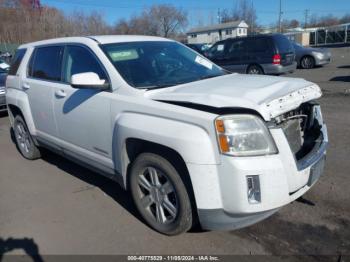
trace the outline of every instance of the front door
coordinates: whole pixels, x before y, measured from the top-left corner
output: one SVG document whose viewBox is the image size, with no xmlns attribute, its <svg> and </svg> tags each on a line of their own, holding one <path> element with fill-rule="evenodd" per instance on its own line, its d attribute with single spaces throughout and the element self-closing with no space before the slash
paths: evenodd
<svg viewBox="0 0 350 262">
<path fill-rule="evenodd" d="M 104 79 L 108 82 L 108 76 L 102 65 L 92 51 L 85 46 L 77 45 L 67 45 L 63 57 L 63 69 L 62 78 L 65 85 L 55 88 L 54 95 L 54 107 L 58 130 L 59 138 L 63 146 L 65 153 L 81 160 L 106 171 L 112 171 L 113 167 L 112 158 L 112 131 L 110 115 L 110 100 L 111 92 L 107 91 L 101 91 L 97 89 L 75 89 L 70 84 L 72 75 L 80 73 L 93 72 L 99 75 L 100 79 Z"/>
<path fill-rule="evenodd" d="M 245 71 L 247 61 L 246 60 L 246 55 L 244 41 L 243 39 L 239 40 L 234 40 L 228 41 L 227 45 L 225 47 L 225 57 L 226 59 L 223 65 L 224 68 L 232 72 L 244 73 Z"/>
</svg>

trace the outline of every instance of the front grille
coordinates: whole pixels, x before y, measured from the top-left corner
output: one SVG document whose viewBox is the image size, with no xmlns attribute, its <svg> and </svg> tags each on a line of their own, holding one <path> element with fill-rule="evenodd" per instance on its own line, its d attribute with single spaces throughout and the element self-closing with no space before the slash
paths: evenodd
<svg viewBox="0 0 350 262">
<path fill-rule="evenodd" d="M 311 152 L 315 145 L 321 137 L 321 128 L 323 123 L 322 116 L 317 114 L 316 112 L 320 112 L 318 104 L 309 102 L 302 105 L 298 108 L 282 115 L 276 118 L 278 125 L 283 131 L 290 146 L 291 150 L 295 156 L 296 160 L 300 160 L 309 153 Z"/>
</svg>

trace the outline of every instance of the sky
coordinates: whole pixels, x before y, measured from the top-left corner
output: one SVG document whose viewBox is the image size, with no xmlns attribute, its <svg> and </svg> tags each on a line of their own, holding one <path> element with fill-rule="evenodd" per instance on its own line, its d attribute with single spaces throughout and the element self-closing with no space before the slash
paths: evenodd
<svg viewBox="0 0 350 262">
<path fill-rule="evenodd" d="M 189 23 L 189 27 L 193 27 L 200 24 L 204 25 L 217 22 L 218 9 L 233 9 L 240 0 L 41 0 L 42 4 L 53 6 L 62 10 L 67 13 L 77 10 L 82 10 L 88 13 L 95 10 L 101 12 L 104 16 L 107 22 L 111 25 L 115 24 L 118 20 L 123 18 L 127 19 L 134 15 L 139 14 L 145 7 L 149 7 L 153 4 L 170 4 L 183 9 L 188 13 Z M 303 22 L 305 18 L 305 10 L 309 10 L 309 17 L 314 14 L 321 16 L 332 14 L 337 17 L 341 17 L 346 13 L 350 13 L 350 0 L 282 0 L 282 19 L 296 19 Z M 279 9 L 279 0 L 248 0 L 252 2 L 257 12 L 258 23 L 264 26 L 268 26 L 277 21 Z"/>
</svg>

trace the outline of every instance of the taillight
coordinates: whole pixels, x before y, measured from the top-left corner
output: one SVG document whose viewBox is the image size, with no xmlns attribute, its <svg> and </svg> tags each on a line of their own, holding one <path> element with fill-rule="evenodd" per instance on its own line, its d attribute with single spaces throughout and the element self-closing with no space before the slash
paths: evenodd
<svg viewBox="0 0 350 262">
<path fill-rule="evenodd" d="M 273 64 L 275 64 L 279 65 L 281 62 L 281 58 L 280 54 L 275 54 L 273 57 Z"/>
</svg>

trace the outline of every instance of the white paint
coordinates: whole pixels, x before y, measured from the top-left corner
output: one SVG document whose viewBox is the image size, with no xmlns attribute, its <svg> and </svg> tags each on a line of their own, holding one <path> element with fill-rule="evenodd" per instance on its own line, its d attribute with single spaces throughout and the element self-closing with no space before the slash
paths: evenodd
<svg viewBox="0 0 350 262">
<path fill-rule="evenodd" d="M 319 98 L 322 94 L 320 88 L 315 84 L 302 79 L 269 76 L 253 75 L 230 74 L 223 76 L 189 83 L 182 85 L 147 92 L 147 96 L 152 99 L 168 101 L 181 101 L 211 106 L 220 108 L 225 107 L 246 108 L 254 110 L 258 112 L 268 121 L 274 117 L 297 107 L 301 104 L 307 101 Z"/>
</svg>

